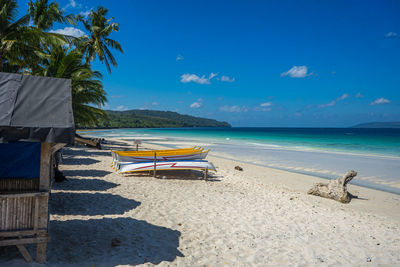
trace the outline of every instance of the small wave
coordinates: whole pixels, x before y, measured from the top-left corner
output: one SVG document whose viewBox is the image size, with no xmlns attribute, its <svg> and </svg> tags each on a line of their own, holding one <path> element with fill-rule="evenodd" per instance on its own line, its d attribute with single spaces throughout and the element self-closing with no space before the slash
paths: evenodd
<svg viewBox="0 0 400 267">
<path fill-rule="evenodd" d="M 246 144 L 250 145 L 259 146 L 271 148 L 283 148 L 283 146 L 279 145 L 271 144 L 259 143 L 247 142 Z"/>
</svg>

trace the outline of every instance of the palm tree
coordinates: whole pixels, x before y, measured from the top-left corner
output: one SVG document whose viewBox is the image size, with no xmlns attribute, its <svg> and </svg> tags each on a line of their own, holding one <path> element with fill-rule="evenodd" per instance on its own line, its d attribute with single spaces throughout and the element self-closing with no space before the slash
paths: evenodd
<svg viewBox="0 0 400 267">
<path fill-rule="evenodd" d="M 48 0 L 37 0 L 34 2 L 30 0 L 28 4 L 28 12 L 31 19 L 36 28 L 43 30 L 47 30 L 51 28 L 55 22 L 64 23 L 68 23 L 75 24 L 75 16 L 71 15 L 64 16 L 64 10 L 60 9 L 58 3 L 52 2 L 50 4 Z"/>
<path fill-rule="evenodd" d="M 71 79 L 72 99 L 72 104 L 74 115 L 75 123 L 80 126 L 88 126 L 97 125 L 99 117 L 107 117 L 105 111 L 94 106 L 100 107 L 106 103 L 106 93 L 103 88 L 101 80 L 102 76 L 100 72 L 93 71 L 89 65 L 82 62 L 82 53 L 76 49 L 70 50 L 64 46 L 55 45 L 50 48 L 51 53 L 43 57 L 41 68 L 33 75 Z"/>
<path fill-rule="evenodd" d="M 38 55 L 43 49 L 43 44 L 52 42 L 65 44 L 67 41 L 71 41 L 72 37 L 69 37 L 53 33 L 46 33 L 39 29 L 28 26 L 30 19 L 29 15 L 25 15 L 16 20 L 18 6 L 16 0 L 0 0 L 0 71 L 11 72 L 19 72 L 26 69 L 33 69 L 40 64 L 40 58 Z"/>
<path fill-rule="evenodd" d="M 91 63 L 97 56 L 101 62 L 105 62 L 108 72 L 111 73 L 110 62 L 114 67 L 118 64 L 109 49 L 110 47 L 119 51 L 123 53 L 122 47 L 118 42 L 108 37 L 113 32 L 117 32 L 119 29 L 119 24 L 114 22 L 110 22 L 115 18 L 106 19 L 106 16 L 109 10 L 103 7 L 98 7 L 96 11 L 92 11 L 87 19 L 85 19 L 78 14 L 77 19 L 82 22 L 86 30 L 89 34 L 89 36 L 84 36 L 80 38 L 80 43 L 79 47 L 84 55 L 86 63 Z"/>
<path fill-rule="evenodd" d="M 0 71 L 10 71 L 15 72 L 19 70 L 17 62 L 21 60 L 21 58 L 25 58 L 33 55 L 32 47 L 29 45 L 29 41 L 36 36 L 34 36 L 27 26 L 29 22 L 29 16 L 26 15 L 16 20 L 17 10 L 18 6 L 16 0 L 0 0 Z"/>
</svg>

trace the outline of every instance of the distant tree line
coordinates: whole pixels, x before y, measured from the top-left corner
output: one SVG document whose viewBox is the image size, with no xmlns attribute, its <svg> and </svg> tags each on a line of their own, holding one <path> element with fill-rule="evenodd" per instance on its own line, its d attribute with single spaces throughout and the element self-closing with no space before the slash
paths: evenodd
<svg viewBox="0 0 400 267">
<path fill-rule="evenodd" d="M 167 128 L 190 127 L 232 127 L 228 122 L 220 122 L 212 119 L 202 118 L 187 115 L 183 115 L 175 112 L 166 111 L 144 110 L 130 110 L 126 111 L 107 111 L 107 118 L 100 118 L 98 124 L 97 124 L 99 128 Z"/>
</svg>

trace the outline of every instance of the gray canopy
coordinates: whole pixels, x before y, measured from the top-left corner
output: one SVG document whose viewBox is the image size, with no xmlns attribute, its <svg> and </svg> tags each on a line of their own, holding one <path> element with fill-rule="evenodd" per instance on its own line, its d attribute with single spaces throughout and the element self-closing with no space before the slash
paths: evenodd
<svg viewBox="0 0 400 267">
<path fill-rule="evenodd" d="M 0 72 L 0 142 L 15 141 L 22 140 L 73 144 L 75 131 L 72 107 L 71 84 L 71 80 L 65 79 L 6 73 Z"/>
</svg>

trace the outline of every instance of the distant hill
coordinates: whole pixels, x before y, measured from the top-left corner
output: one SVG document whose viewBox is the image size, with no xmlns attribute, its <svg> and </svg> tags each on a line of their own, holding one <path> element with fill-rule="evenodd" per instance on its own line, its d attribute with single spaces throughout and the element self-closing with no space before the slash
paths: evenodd
<svg viewBox="0 0 400 267">
<path fill-rule="evenodd" d="M 370 123 L 365 123 L 356 125 L 351 127 L 352 128 L 400 128 L 400 122 L 372 122 Z"/>
<path fill-rule="evenodd" d="M 145 110 L 111 111 L 107 109 L 109 120 L 100 120 L 98 127 L 101 128 L 167 128 L 190 127 L 232 127 L 228 122 L 222 122 L 211 119 L 196 117 L 188 115 L 183 115 L 176 112 L 167 111 Z"/>
</svg>

